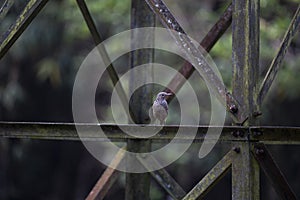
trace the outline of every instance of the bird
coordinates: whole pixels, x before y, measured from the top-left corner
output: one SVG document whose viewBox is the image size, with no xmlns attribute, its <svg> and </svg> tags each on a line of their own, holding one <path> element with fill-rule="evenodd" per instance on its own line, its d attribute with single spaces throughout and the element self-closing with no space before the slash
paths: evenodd
<svg viewBox="0 0 300 200">
<path fill-rule="evenodd" d="M 172 94 L 173 93 L 159 92 L 153 104 L 149 110 L 149 114 L 151 121 L 151 123 L 155 123 L 157 119 L 158 120 L 160 121 L 160 125 L 164 125 L 166 121 L 166 119 L 168 115 L 168 104 L 165 98 L 167 97 L 165 96 L 171 96 Z"/>
</svg>

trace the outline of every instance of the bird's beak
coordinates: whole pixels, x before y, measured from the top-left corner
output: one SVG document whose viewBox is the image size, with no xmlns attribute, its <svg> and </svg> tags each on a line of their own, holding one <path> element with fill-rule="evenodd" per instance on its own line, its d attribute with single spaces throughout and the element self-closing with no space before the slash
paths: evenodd
<svg viewBox="0 0 300 200">
<path fill-rule="evenodd" d="M 170 93 L 166 93 L 167 96 L 172 96 L 174 94 Z"/>
</svg>

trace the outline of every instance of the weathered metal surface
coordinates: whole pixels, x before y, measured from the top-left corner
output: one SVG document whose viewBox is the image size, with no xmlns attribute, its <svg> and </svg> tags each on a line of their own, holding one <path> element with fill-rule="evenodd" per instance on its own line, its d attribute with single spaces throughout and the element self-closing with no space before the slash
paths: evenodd
<svg viewBox="0 0 300 200">
<path fill-rule="evenodd" d="M 28 26 L 35 17 L 45 5 L 48 1 L 49 0 L 30 0 L 27 4 L 24 9 L 20 15 L 17 19 L 14 25 L 5 33 L 1 36 L 0 43 L 0 59 L 2 58 L 9 49 L 23 32 Z"/>
<path fill-rule="evenodd" d="M 8 122 L 0 122 L 0 137 L 9 138 L 43 139 L 64 140 L 79 140 L 76 129 L 75 124 L 71 123 L 42 123 Z M 132 133 L 133 135 L 142 132 L 138 125 L 125 125 L 103 124 L 76 124 L 76 126 L 80 126 L 80 130 L 86 135 L 80 139 L 91 141 L 101 141 L 105 142 L 109 140 L 113 141 L 124 142 L 130 139 L 140 140 L 138 138 L 125 134 L 122 130 Z M 247 129 L 242 127 L 235 127 L 229 126 L 223 128 L 223 133 L 219 140 L 221 142 L 242 141 L 247 139 Z M 169 142 L 177 135 L 178 126 L 166 126 L 157 134 L 149 138 L 154 142 Z M 202 142 L 209 126 L 197 126 L 198 130 L 197 134 L 195 138 L 195 142 Z M 145 125 L 142 129 L 146 136 L 148 132 L 151 133 L 155 130 L 161 128 L 160 126 L 150 125 Z M 186 127 L 180 126 L 184 131 L 188 133 L 196 127 L 185 126 Z M 106 137 L 99 136 L 97 132 L 99 125 L 106 135 Z M 177 142 L 183 142 L 190 139 L 189 137 L 179 136 Z M 232 133 L 236 131 L 242 132 L 246 134 L 242 136 L 236 136 Z M 219 127 L 214 127 L 210 126 L 211 129 L 219 129 Z M 300 128 L 299 133 L 300 135 Z"/>
<path fill-rule="evenodd" d="M 175 31 L 170 31 L 170 35 L 174 38 L 175 41 L 179 46 L 185 53 L 189 59 L 189 62 L 192 62 L 194 65 L 197 64 L 202 77 L 207 83 L 212 92 L 227 109 L 229 111 L 231 111 L 232 104 L 233 105 L 238 108 L 240 107 L 239 104 L 233 97 L 227 89 L 217 74 L 216 74 L 207 61 L 199 48 L 195 46 L 195 45 L 188 36 L 172 14 L 162 0 L 146 0 L 146 1 L 163 25 L 165 27 L 170 30 L 174 30 Z M 235 112 L 230 112 L 234 118 L 235 120 Z"/>
<path fill-rule="evenodd" d="M 185 195 L 186 194 L 185 192 L 177 182 L 172 178 L 168 172 L 164 169 L 163 168 L 159 170 L 153 171 L 150 169 L 157 168 L 161 168 L 161 166 L 155 158 L 150 155 L 145 157 L 141 156 L 138 157 L 139 160 L 147 170 L 148 168 L 153 179 L 155 179 L 159 185 L 161 185 L 165 190 L 173 199 L 177 200 L 182 199 Z M 149 163 L 154 166 L 148 166 Z M 147 161 L 146 162 L 143 160 L 147 159 Z"/>
<path fill-rule="evenodd" d="M 116 169 L 123 159 L 125 154 L 124 148 L 121 148 L 114 158 L 110 164 L 110 167 L 107 167 L 106 169 L 89 194 L 86 198 L 86 200 L 100 200 L 104 199 L 105 196 L 111 187 L 117 179 L 119 176 L 121 172 L 117 170 Z"/>
<path fill-rule="evenodd" d="M 99 53 L 101 56 L 107 68 L 106 68 L 118 95 L 124 108 L 125 112 L 129 111 L 129 113 L 127 113 L 127 116 L 132 116 L 131 112 L 131 108 L 127 109 L 128 105 L 128 100 L 124 89 L 122 85 L 119 81 L 119 77 L 114 67 L 104 46 L 99 44 L 103 42 L 103 40 L 99 31 L 98 31 L 89 11 L 87 6 L 85 2 L 85 0 L 76 0 L 82 14 L 88 27 L 94 41 L 94 43 L 99 46 L 97 46 Z"/>
<path fill-rule="evenodd" d="M 209 52 L 218 40 L 228 28 L 230 26 L 232 18 L 232 4 L 230 4 L 223 14 L 216 23 L 210 30 L 207 34 L 203 39 L 200 44 L 205 51 Z M 195 69 L 191 63 L 187 62 L 185 62 L 183 66 L 178 70 L 178 74 L 175 75 L 168 85 L 165 90 L 165 92 L 170 92 L 174 91 L 175 93 L 180 90 L 180 89 L 186 81 L 192 74 L 195 70 Z M 169 102 L 175 97 L 171 96 L 167 98 Z"/>
<path fill-rule="evenodd" d="M 252 150 L 252 153 L 258 162 L 260 166 L 270 181 L 275 191 L 282 200 L 295 200 L 297 199 L 294 193 L 286 180 L 283 175 L 283 174 L 278 167 L 274 161 L 271 155 L 264 144 L 260 143 L 257 143 Z"/>
<path fill-rule="evenodd" d="M 238 1 L 233 1 L 234 5 L 233 20 L 232 24 L 233 30 L 233 48 L 232 52 L 233 68 L 233 77 L 232 81 L 233 89 L 233 95 L 242 106 L 242 108 L 237 111 L 239 122 L 244 123 L 247 119 L 252 125 L 255 120 L 253 116 L 253 112 L 258 111 L 258 106 L 256 102 L 257 99 L 256 96 L 258 77 L 258 73 L 259 69 L 258 65 L 259 57 L 259 4 L 258 0 L 246 0 Z"/>
<path fill-rule="evenodd" d="M 0 9 L 0 22 L 1 24 L 3 20 L 7 13 L 14 3 L 14 0 L 5 0 L 5 1 L 2 5 Z"/>
<path fill-rule="evenodd" d="M 249 128 L 250 136 L 250 140 L 253 141 L 259 141 L 264 143 L 265 144 L 269 144 L 273 145 L 280 144 L 287 144 L 291 145 L 294 144 L 300 144 L 300 128 L 298 127 L 285 127 L 273 126 L 271 127 L 251 127 Z"/>
<path fill-rule="evenodd" d="M 242 109 L 237 109 L 238 120 L 240 124 L 249 126 L 257 124 L 258 122 L 254 113 L 258 113 L 259 106 L 256 101 L 259 65 L 259 10 L 259 0 L 233 0 L 234 9 L 232 18 L 233 38 L 233 48 L 232 52 L 233 70 L 232 87 L 233 85 L 233 95 L 242 106 Z M 241 200 L 260 199 L 260 184 L 259 180 L 260 174 L 259 167 L 256 161 L 251 154 L 251 145 L 250 140 L 246 142 L 239 142 L 233 143 L 234 147 L 239 148 L 240 153 L 234 158 L 232 165 L 232 199 Z"/>
<path fill-rule="evenodd" d="M 47 139 L 56 140 L 80 140 L 77 134 L 75 124 L 71 123 L 37 123 L 15 122 L 0 122 L 0 137 L 7 138 Z M 250 132 L 250 141 L 255 142 L 260 141 L 269 144 L 300 144 L 300 127 L 266 127 L 262 126 L 258 127 L 225 126 L 218 141 L 222 143 L 223 142 L 229 143 L 231 142 L 248 141 L 248 132 Z M 81 138 L 82 140 L 95 141 L 101 141 L 105 142 L 109 140 L 116 142 L 124 142 L 130 139 L 134 139 L 139 140 L 139 138 L 135 138 L 132 136 L 125 134 L 122 130 L 135 134 L 140 133 L 141 129 L 136 125 L 125 125 L 103 124 L 77 124 L 86 136 Z M 154 142 L 165 143 L 170 142 L 176 135 L 179 126 L 168 125 L 155 135 L 149 138 Z M 194 140 L 194 142 L 202 142 L 208 129 L 208 126 L 197 126 L 198 130 Z M 148 132 L 151 133 L 161 127 L 153 125 L 146 125 L 142 128 L 146 136 Z M 186 126 L 182 126 L 184 132 L 188 133 L 196 127 Z M 101 137 L 97 132 L 99 125 L 106 135 L 106 138 Z M 184 142 L 189 138 L 178 136 L 177 142 Z M 219 127 L 210 126 L 210 128 L 218 130 Z"/>
<path fill-rule="evenodd" d="M 228 171 L 229 170 L 231 165 L 234 158 L 238 153 L 233 150 L 231 150 L 213 167 L 197 185 L 182 199 L 185 200 L 189 200 L 202 199 L 214 186 Z"/>
<path fill-rule="evenodd" d="M 149 84 L 145 85 L 149 79 L 151 82 L 153 79 L 152 67 L 150 65 L 142 72 L 138 72 L 135 70 L 131 70 L 130 89 L 133 94 L 130 100 L 129 107 L 131 107 L 133 121 L 138 124 L 145 124 L 149 118 L 148 111 L 152 103 L 152 97 L 153 85 Z M 137 174 L 139 173 L 127 173 L 126 176 L 125 200 L 146 200 L 150 199 L 150 188 L 151 178 L 149 173 Z M 151 11 L 147 4 L 142 0 L 131 0 L 131 29 L 143 27 L 155 27 L 155 16 Z M 130 57 L 130 67 L 133 68 L 140 65 L 145 64 L 153 63 L 154 57 L 154 49 L 139 49 L 131 52 Z M 134 50 L 137 44 L 154 44 L 154 32 L 143 33 L 133 31 L 131 35 L 131 45 Z M 131 152 L 151 152 L 151 140 L 129 140 L 127 142 L 127 150 Z M 126 163 L 134 163 L 130 160 L 134 158 L 127 158 Z M 138 87 L 140 83 L 143 87 L 138 90 L 132 89 Z M 140 162 L 138 166 L 135 167 L 145 168 Z M 130 167 L 130 164 L 126 165 Z"/>
<path fill-rule="evenodd" d="M 268 71 L 261 85 L 258 96 L 258 102 L 262 103 L 272 84 L 283 60 L 287 50 L 292 40 L 299 28 L 300 18 L 300 3 L 297 9 L 293 18 L 287 30 L 283 39 L 280 47 L 270 66 Z"/>
<path fill-rule="evenodd" d="M 256 200 L 260 199 L 259 188 L 260 183 L 259 178 L 260 177 L 259 166 L 254 158 L 251 154 L 251 145 L 247 142 L 237 142 L 233 144 L 234 148 L 238 149 L 238 154 L 234 158 L 232 162 L 232 199 L 237 200 Z"/>
</svg>

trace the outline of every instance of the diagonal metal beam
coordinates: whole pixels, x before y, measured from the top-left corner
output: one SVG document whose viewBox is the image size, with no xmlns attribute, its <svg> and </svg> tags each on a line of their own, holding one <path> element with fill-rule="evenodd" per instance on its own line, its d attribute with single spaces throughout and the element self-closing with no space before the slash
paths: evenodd
<svg viewBox="0 0 300 200">
<path fill-rule="evenodd" d="M 170 31 L 171 36 L 173 37 L 176 42 L 187 55 L 194 64 L 197 63 L 197 65 L 202 66 L 198 69 L 200 69 L 202 78 L 206 81 L 212 90 L 214 94 L 219 100 L 227 109 L 231 113 L 234 120 L 237 121 L 236 110 L 240 110 L 240 114 L 242 111 L 241 107 L 239 104 L 230 93 L 224 85 L 221 80 L 218 76 L 213 70 L 205 58 L 203 54 L 193 43 L 186 34 L 183 29 L 177 21 L 173 15 L 167 7 L 162 0 L 145 0 L 161 22 L 166 29 L 173 30 L 177 32 Z M 230 16 L 229 18 L 227 14 L 225 21 L 230 21 Z M 181 82 L 178 87 L 182 86 L 183 82 Z M 229 5 L 229 14 L 231 9 Z M 223 30 L 219 32 L 221 33 Z"/>
<path fill-rule="evenodd" d="M 261 103 L 264 99 L 270 88 L 274 80 L 282 62 L 289 46 L 298 29 L 300 21 L 300 3 L 299 5 L 285 35 L 283 39 L 280 47 L 274 59 L 273 59 L 268 71 L 261 85 L 258 96 L 258 102 Z"/>
<path fill-rule="evenodd" d="M 7 13 L 14 3 L 14 0 L 5 0 L 5 1 L 0 9 L 0 22 L 2 23 L 3 20 Z"/>
<path fill-rule="evenodd" d="M 89 194 L 86 198 L 86 200 L 100 200 L 104 199 L 105 196 L 111 187 L 115 182 L 121 173 L 120 171 L 116 170 L 117 166 L 121 163 L 124 157 L 125 153 L 125 147 L 120 149 L 110 164 L 110 167 L 107 167 L 106 169 Z"/>
<path fill-rule="evenodd" d="M 28 26 L 32 21 L 35 17 L 45 5 L 48 1 L 49 0 L 30 0 L 25 7 L 13 26 L 5 33 L 1 36 L 0 43 L 0 60 L 14 43 Z"/>
<path fill-rule="evenodd" d="M 234 5 L 233 20 L 232 24 L 233 32 L 232 54 L 233 70 L 232 84 L 234 97 L 242 104 L 243 112 L 238 112 L 239 121 L 243 122 L 249 118 L 249 122 L 252 126 L 255 120 L 254 113 L 258 111 L 259 107 L 256 96 L 257 92 L 258 73 L 259 69 L 258 67 L 259 63 L 259 0 L 234 0 Z"/>
<path fill-rule="evenodd" d="M 260 143 L 259 143 L 255 145 L 253 151 L 252 149 L 252 153 L 258 162 L 260 166 L 270 181 L 274 189 L 280 198 L 280 199 L 287 200 L 295 200 L 297 199 L 294 193 L 285 178 L 283 174 L 278 167 L 274 161 L 271 155 L 264 144 Z"/>
<path fill-rule="evenodd" d="M 212 168 L 196 186 L 182 199 L 185 200 L 189 200 L 202 199 L 215 185 L 219 180 L 223 178 L 223 177 L 228 171 L 229 170 L 232 163 L 233 158 L 235 157 L 238 152 L 239 151 L 230 150 L 216 165 Z"/>
<path fill-rule="evenodd" d="M 209 52 L 218 40 L 228 28 L 231 24 L 232 18 L 232 4 L 230 4 L 222 15 L 219 19 L 206 35 L 203 39 L 200 44 L 203 49 L 207 52 Z M 173 77 L 173 78 L 168 85 L 165 90 L 165 92 L 170 92 L 174 91 L 175 92 L 179 91 L 188 78 L 192 75 L 195 70 L 195 69 L 192 64 L 186 61 L 182 67 L 178 70 L 178 74 Z M 168 101 L 171 101 L 174 97 L 174 95 L 168 97 Z"/>
<path fill-rule="evenodd" d="M 162 169 L 154 171 L 151 171 L 151 169 L 156 168 L 161 168 L 159 163 L 158 162 L 154 157 L 150 156 L 145 157 L 139 156 L 138 155 L 138 159 L 143 165 L 146 169 L 149 169 L 151 176 L 156 180 L 159 185 L 165 189 L 165 190 L 173 199 L 178 200 L 183 198 L 186 194 L 186 193 L 181 187 L 171 176 L 166 170 L 162 168 Z M 154 166 L 149 167 L 149 163 Z"/>
<path fill-rule="evenodd" d="M 129 105 L 129 110 L 127 109 L 129 100 L 128 102 L 127 96 L 123 87 L 121 83 L 117 84 L 119 82 L 119 78 L 117 73 L 114 67 L 104 46 L 99 44 L 103 42 L 103 39 L 94 22 L 91 15 L 85 2 L 85 0 L 76 0 L 82 14 L 90 32 L 94 41 L 103 60 L 106 66 L 107 66 L 107 70 L 110 78 L 120 98 L 120 99 L 126 113 L 128 111 L 127 115 L 129 120 L 130 120 L 132 119 L 130 118 L 135 116 L 131 114 L 132 112 L 130 107 Z"/>
</svg>

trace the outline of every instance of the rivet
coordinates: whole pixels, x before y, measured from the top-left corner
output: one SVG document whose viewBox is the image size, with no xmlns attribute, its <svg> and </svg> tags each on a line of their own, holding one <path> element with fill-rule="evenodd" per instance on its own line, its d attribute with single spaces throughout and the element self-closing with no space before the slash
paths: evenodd
<svg viewBox="0 0 300 200">
<path fill-rule="evenodd" d="M 230 105 L 229 110 L 230 108 L 230 112 L 234 114 L 237 113 L 238 109 L 236 105 L 232 104 L 234 105 Z"/>
<path fill-rule="evenodd" d="M 233 150 L 234 151 L 237 153 L 240 153 L 240 147 L 234 147 Z"/>
<path fill-rule="evenodd" d="M 256 148 L 255 151 L 256 154 L 259 155 L 263 154 L 264 152 L 264 150 L 259 148 Z"/>
</svg>

